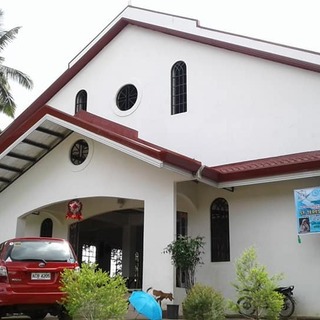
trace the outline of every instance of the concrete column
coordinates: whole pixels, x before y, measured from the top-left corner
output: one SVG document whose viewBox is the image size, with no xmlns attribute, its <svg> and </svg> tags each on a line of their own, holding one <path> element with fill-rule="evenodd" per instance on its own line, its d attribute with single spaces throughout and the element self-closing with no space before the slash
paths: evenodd
<svg viewBox="0 0 320 320">
<path fill-rule="evenodd" d="M 135 226 L 127 225 L 126 224 L 123 228 L 122 245 L 122 275 L 127 278 L 129 279 L 129 285 L 135 274 L 135 262 L 136 240 L 136 230 Z"/>
<path fill-rule="evenodd" d="M 164 248 L 175 239 L 176 225 L 176 195 L 174 182 L 166 182 L 162 181 L 162 186 L 155 192 L 148 194 L 148 198 L 145 200 L 144 217 L 144 240 L 143 289 L 145 290 L 150 287 L 161 290 L 165 292 L 174 292 L 175 285 L 174 268 L 172 264 L 170 255 L 163 253 Z"/>
</svg>

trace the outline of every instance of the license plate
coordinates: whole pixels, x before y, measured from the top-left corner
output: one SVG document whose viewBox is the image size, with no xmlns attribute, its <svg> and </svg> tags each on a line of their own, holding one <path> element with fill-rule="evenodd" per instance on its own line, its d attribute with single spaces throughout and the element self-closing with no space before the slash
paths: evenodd
<svg viewBox="0 0 320 320">
<path fill-rule="evenodd" d="M 31 273 L 31 280 L 51 280 L 51 273 Z"/>
</svg>

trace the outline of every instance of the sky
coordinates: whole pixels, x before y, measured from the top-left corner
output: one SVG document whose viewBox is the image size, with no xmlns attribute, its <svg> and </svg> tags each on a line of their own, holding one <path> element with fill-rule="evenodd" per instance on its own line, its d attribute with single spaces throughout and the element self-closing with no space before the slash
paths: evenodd
<svg viewBox="0 0 320 320">
<path fill-rule="evenodd" d="M 22 0 L 0 0 L 0 8 L 4 13 L 1 29 L 6 30 L 20 26 L 21 28 L 15 40 L 8 45 L 1 53 L 5 60 L 5 65 L 22 71 L 30 76 L 34 83 L 34 89 L 29 91 L 12 82 L 11 91 L 17 104 L 16 117 L 20 114 L 56 80 L 67 68 L 69 62 L 105 27 L 129 4 L 134 6 L 177 15 L 198 20 L 201 26 L 295 47 L 320 53 L 320 21 L 319 17 L 320 1 L 316 0 L 170 0 Z M 0 112 L 0 130 L 4 130 L 13 120 Z"/>
</svg>

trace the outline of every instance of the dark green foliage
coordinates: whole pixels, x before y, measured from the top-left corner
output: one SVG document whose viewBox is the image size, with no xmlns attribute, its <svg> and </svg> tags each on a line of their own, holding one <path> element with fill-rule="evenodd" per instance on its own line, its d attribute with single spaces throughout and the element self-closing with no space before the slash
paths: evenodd
<svg viewBox="0 0 320 320">
<path fill-rule="evenodd" d="M 191 289 L 194 284 L 195 273 L 197 265 L 202 263 L 201 255 L 203 252 L 203 248 L 205 243 L 203 241 L 204 237 L 197 236 L 196 238 L 192 238 L 187 236 L 179 236 L 177 240 L 174 241 L 165 248 L 163 252 L 171 254 L 171 260 L 175 267 L 179 269 L 186 274 L 186 290 Z"/>
<path fill-rule="evenodd" d="M 22 72 L 16 69 L 4 65 L 5 60 L 3 56 L 0 56 L 0 112 L 4 113 L 10 117 L 14 117 L 16 106 L 14 99 L 10 92 L 11 90 L 9 80 L 16 82 L 22 86 L 27 89 L 33 89 L 33 83 L 29 76 Z M 14 40 L 19 31 L 20 27 L 16 27 L 12 29 L 7 31 L 2 29 L 3 12 L 0 8 L 0 55 L 3 50 L 10 42 Z"/>
<path fill-rule="evenodd" d="M 66 295 L 62 302 L 63 305 L 68 312 L 70 316 L 88 320 L 123 319 L 128 309 L 128 305 L 126 296 L 127 290 L 125 283 L 125 279 L 120 276 L 111 277 L 108 273 L 96 268 L 96 264 L 83 264 L 79 272 L 75 272 L 74 270 L 67 269 L 62 273 L 61 286 L 61 291 L 65 292 Z"/>
<path fill-rule="evenodd" d="M 225 319 L 225 301 L 222 295 L 209 286 L 203 285 L 197 283 L 191 288 L 182 304 L 183 311 L 183 315 L 186 320 L 219 320 Z"/>
</svg>

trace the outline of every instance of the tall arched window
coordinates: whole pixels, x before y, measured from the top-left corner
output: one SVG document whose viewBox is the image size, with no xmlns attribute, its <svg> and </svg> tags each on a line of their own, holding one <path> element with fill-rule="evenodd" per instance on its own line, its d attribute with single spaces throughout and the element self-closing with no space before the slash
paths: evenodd
<svg viewBox="0 0 320 320">
<path fill-rule="evenodd" d="M 173 66 L 171 70 L 171 113 L 172 115 L 185 112 L 187 111 L 187 70 L 185 62 L 181 61 L 177 61 Z"/>
<path fill-rule="evenodd" d="M 52 237 L 53 227 L 53 223 L 51 219 L 49 218 L 47 218 L 42 222 L 40 232 L 40 237 Z"/>
<path fill-rule="evenodd" d="M 229 228 L 229 206 L 227 201 L 223 198 L 218 198 L 213 201 L 211 208 L 211 262 L 230 261 L 230 251 Z"/>
<path fill-rule="evenodd" d="M 81 110 L 87 111 L 87 92 L 84 90 L 82 90 L 78 92 L 76 96 L 75 107 L 75 113 L 79 112 Z"/>
</svg>

